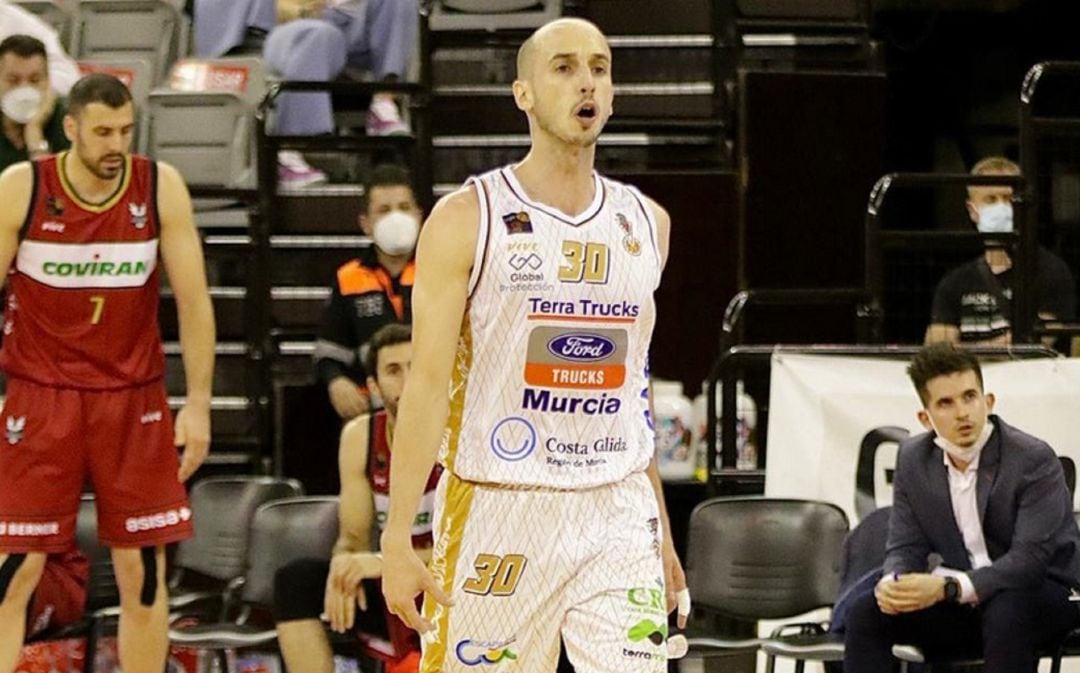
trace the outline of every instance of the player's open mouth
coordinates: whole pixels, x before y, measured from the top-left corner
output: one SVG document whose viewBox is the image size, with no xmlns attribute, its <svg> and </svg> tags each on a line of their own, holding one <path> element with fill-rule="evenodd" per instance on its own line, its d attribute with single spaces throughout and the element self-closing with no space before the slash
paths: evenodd
<svg viewBox="0 0 1080 673">
<path fill-rule="evenodd" d="M 575 114 L 579 119 L 586 120 L 591 120 L 595 118 L 597 113 L 594 105 L 590 103 L 585 103 L 578 108 Z"/>
</svg>

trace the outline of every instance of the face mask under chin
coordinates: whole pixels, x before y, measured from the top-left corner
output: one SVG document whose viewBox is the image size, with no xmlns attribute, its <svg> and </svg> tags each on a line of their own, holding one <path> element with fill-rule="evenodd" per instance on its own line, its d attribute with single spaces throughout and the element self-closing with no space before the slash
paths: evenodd
<svg viewBox="0 0 1080 673">
<path fill-rule="evenodd" d="M 930 423 L 936 435 L 933 442 L 953 459 L 960 462 L 969 463 L 977 457 L 985 446 L 993 432 L 993 424 L 990 419 L 986 418 L 981 432 L 977 440 L 971 446 L 965 447 L 955 444 L 942 436 L 931 418 Z"/>
</svg>

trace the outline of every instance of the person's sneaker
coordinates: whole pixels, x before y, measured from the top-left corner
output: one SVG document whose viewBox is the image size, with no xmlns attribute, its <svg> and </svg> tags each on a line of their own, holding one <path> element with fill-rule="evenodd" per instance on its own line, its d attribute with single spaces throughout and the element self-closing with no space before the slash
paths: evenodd
<svg viewBox="0 0 1080 673">
<path fill-rule="evenodd" d="M 368 110 L 366 125 L 366 134 L 372 136 L 407 135 L 411 132 L 408 125 L 402 120 L 397 106 L 392 97 L 384 94 L 377 94 L 373 98 Z"/>
<path fill-rule="evenodd" d="M 278 151 L 278 179 L 279 187 L 284 190 L 297 189 L 327 182 L 326 174 L 308 164 L 300 153 L 296 151 Z"/>
</svg>

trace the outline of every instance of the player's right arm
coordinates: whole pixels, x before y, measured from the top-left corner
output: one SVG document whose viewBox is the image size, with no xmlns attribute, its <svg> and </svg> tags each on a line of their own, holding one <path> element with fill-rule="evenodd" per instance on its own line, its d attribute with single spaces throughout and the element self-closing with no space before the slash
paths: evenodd
<svg viewBox="0 0 1080 673">
<path fill-rule="evenodd" d="M 408 381 L 400 401 L 394 440 L 390 482 L 390 511 L 381 544 L 385 567 L 395 569 L 383 577 L 382 587 L 388 608 L 412 628 L 423 633 L 434 626 L 421 617 L 415 606 L 415 597 L 424 590 L 445 605 L 450 598 L 429 572 L 411 547 L 411 528 L 442 437 L 449 408 L 449 384 L 468 296 L 468 287 L 479 228 L 479 204 L 472 188 L 463 188 L 445 197 L 436 205 L 422 231 L 417 248 L 416 277 L 412 295 L 413 321 L 413 357 Z"/>
<path fill-rule="evenodd" d="M 20 162 L 9 167 L 0 174 L 0 203 L 9 204 L 4 208 L 0 208 L 0 283 L 5 282 L 11 265 L 19 246 L 19 232 L 29 212 L 33 189 L 33 166 L 28 162 Z"/>
<path fill-rule="evenodd" d="M 358 588 L 363 579 L 381 576 L 382 564 L 379 555 L 371 552 L 371 537 L 374 520 L 374 501 L 366 470 L 368 456 L 370 415 L 362 415 L 347 424 L 341 434 L 339 453 L 339 471 L 341 484 L 339 510 L 339 536 L 334 548 L 324 599 L 325 612 L 334 631 L 343 632 L 353 626 L 356 605 L 365 610 L 364 592 Z"/>
</svg>

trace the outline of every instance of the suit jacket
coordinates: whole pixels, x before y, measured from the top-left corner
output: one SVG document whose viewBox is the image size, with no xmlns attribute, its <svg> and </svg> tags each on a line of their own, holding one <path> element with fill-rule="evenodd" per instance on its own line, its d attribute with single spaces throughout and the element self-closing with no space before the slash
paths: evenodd
<svg viewBox="0 0 1080 673">
<path fill-rule="evenodd" d="M 953 513 L 943 451 L 935 445 L 933 432 L 914 436 L 901 443 L 894 480 L 894 499 L 884 569 L 886 573 L 926 572 L 930 553 L 940 555 L 944 566 L 968 572 L 980 601 L 986 601 L 1002 590 L 1035 588 L 1047 577 L 1071 587 L 1080 585 L 1080 532 L 1073 517 L 1071 499 L 1058 458 L 1048 444 L 1013 427 L 992 414 L 995 430 L 980 455 L 976 492 L 978 508 L 991 565 L 972 571 L 969 556 Z"/>
</svg>

